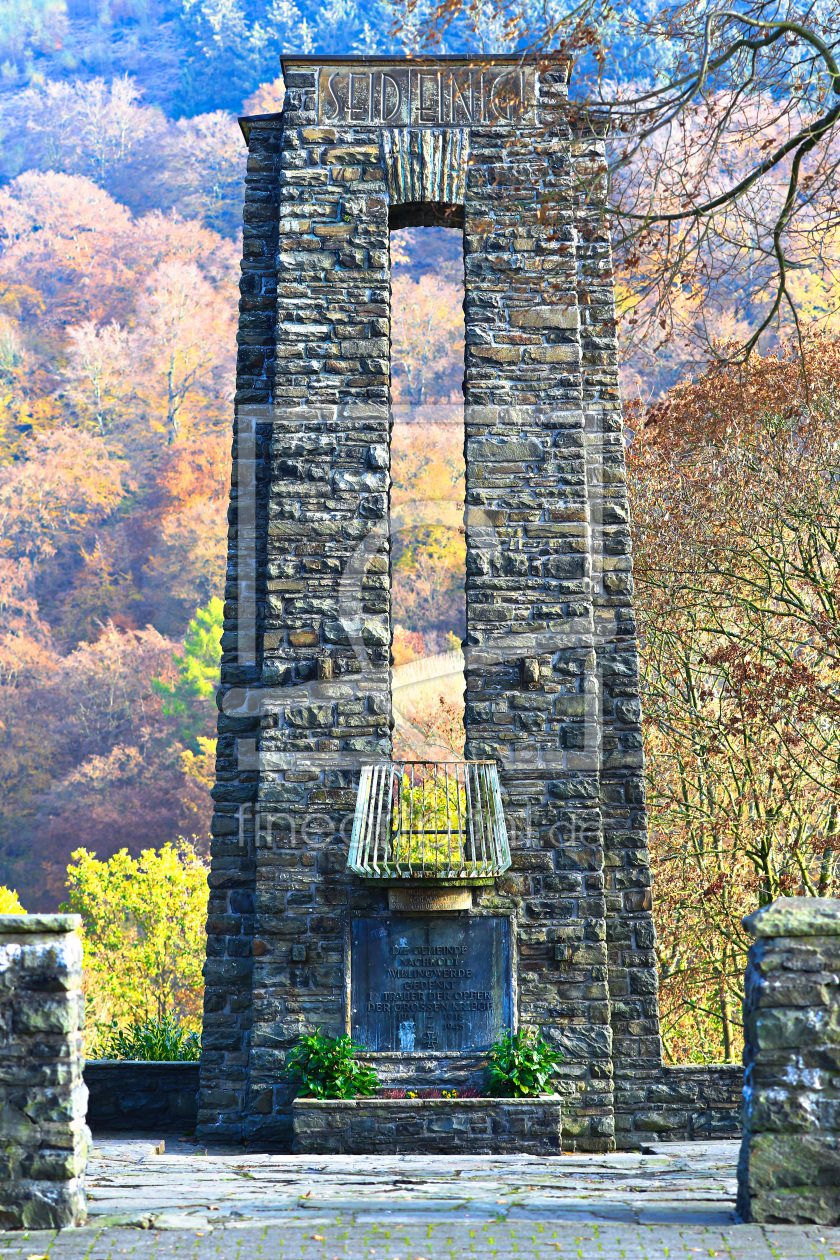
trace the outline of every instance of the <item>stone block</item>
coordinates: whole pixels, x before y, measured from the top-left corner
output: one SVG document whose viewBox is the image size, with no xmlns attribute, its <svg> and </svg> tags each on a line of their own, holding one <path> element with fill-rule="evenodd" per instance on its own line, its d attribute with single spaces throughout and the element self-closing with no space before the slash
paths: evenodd
<svg viewBox="0 0 840 1260">
<path fill-rule="evenodd" d="M 469 438 L 467 444 L 467 456 L 469 460 L 493 462 L 517 462 L 542 460 L 545 454 L 542 444 L 534 439 L 517 438 L 513 439 L 493 438 Z"/>
<path fill-rule="evenodd" d="M 828 1062 L 836 1064 L 840 1055 L 840 979 L 836 965 L 840 940 L 840 901 L 814 898 L 781 898 L 743 920 L 755 939 L 749 953 L 744 1002 L 745 1052 L 744 1129 L 738 1172 L 738 1212 L 743 1220 L 770 1223 L 840 1225 L 840 1078 L 832 1071 L 819 1070 Z"/>
<path fill-rule="evenodd" d="M 82 949 L 78 931 L 82 921 L 78 915 L 0 915 L 0 1023 L 5 1031 L 0 1050 L 0 1142 L 4 1151 L 0 1160 L 0 1224 L 3 1228 L 58 1229 L 85 1222 L 84 1171 L 91 1137 L 85 1119 L 88 1095 L 82 1076 L 84 1006 L 82 988 Z"/>
<path fill-rule="evenodd" d="M 836 1224 L 840 1208 L 840 1136 L 815 1134 L 762 1134 L 751 1135 L 751 1141 L 743 1145 L 739 1165 L 739 1209 L 743 1215 L 748 1208 L 751 1220 L 759 1222 Z"/>
</svg>

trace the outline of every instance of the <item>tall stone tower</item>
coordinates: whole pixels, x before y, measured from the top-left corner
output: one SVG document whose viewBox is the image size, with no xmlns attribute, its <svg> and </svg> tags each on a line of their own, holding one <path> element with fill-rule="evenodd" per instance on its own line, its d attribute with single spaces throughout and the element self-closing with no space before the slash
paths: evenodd
<svg viewBox="0 0 840 1260">
<path fill-rule="evenodd" d="M 361 765 L 390 758 L 390 229 L 437 223 L 463 234 L 465 268 L 466 586 L 466 758 L 497 763 L 512 854 L 510 870 L 472 893 L 465 918 L 504 918 L 511 959 L 503 1006 L 513 1026 L 535 1025 L 563 1052 L 564 1142 L 585 1150 L 610 1150 L 661 1064 L 642 768 L 637 656 L 610 245 L 591 197 L 603 158 L 603 142 L 567 107 L 567 65 L 501 57 L 422 60 L 288 57 L 282 66 L 287 92 L 283 113 L 240 120 L 248 145 L 236 413 L 213 841 L 199 1135 L 280 1146 L 290 1140 L 290 1088 L 282 1073 L 284 1054 L 303 1030 L 352 1031 L 353 919 L 389 916 L 386 891 L 347 872 L 347 851 Z M 482 1048 L 463 1045 L 411 1054 L 394 1047 L 375 1055 L 382 1078 L 473 1079 Z"/>
</svg>

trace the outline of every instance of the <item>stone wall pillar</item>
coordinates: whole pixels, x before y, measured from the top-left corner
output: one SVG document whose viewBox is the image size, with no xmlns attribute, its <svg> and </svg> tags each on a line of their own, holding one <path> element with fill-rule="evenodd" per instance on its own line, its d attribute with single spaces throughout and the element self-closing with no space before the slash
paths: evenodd
<svg viewBox="0 0 840 1260">
<path fill-rule="evenodd" d="M 744 1221 L 831 1225 L 840 1223 L 840 900 L 809 898 L 782 898 L 743 920 L 755 939 L 746 970 L 744 1008 L 745 1042 L 744 1129 L 738 1173 L 738 1213 Z"/>
<path fill-rule="evenodd" d="M 82 987 L 82 946 L 76 930 L 82 925 L 79 915 L 0 915 L 0 1140 L 2 1147 L 0 1185 L 0 1228 L 50 1229 L 80 1224 L 85 1220 L 84 1174 L 90 1138 L 85 1120 L 88 1092 L 82 1078 L 84 1006 Z"/>
<path fill-rule="evenodd" d="M 647 836 L 637 634 L 632 567 L 630 520 L 619 375 L 614 273 L 611 244 L 596 196 L 576 210 L 576 257 L 580 323 L 582 415 L 584 419 L 593 639 L 597 706 L 587 743 L 597 767 L 599 822 L 602 848 L 616 1136 L 618 1148 L 636 1148 L 639 1140 L 627 1130 L 627 1112 L 637 1109 L 644 1096 L 660 1087 L 662 1067 L 652 884 Z M 603 138 L 591 128 L 576 133 L 572 159 L 578 188 L 600 176 L 607 164 Z"/>
<path fill-rule="evenodd" d="M 257 752 L 260 732 L 259 692 L 265 603 L 267 487 L 271 434 L 270 417 L 276 353 L 276 312 L 280 114 L 254 121 L 243 128 L 248 148 L 244 206 L 235 409 L 220 684 L 217 700 L 219 711 L 209 887 L 199 1118 L 199 1131 L 205 1139 L 225 1140 L 242 1137 L 242 1118 L 246 1106 L 251 1029 L 256 847 Z"/>
</svg>

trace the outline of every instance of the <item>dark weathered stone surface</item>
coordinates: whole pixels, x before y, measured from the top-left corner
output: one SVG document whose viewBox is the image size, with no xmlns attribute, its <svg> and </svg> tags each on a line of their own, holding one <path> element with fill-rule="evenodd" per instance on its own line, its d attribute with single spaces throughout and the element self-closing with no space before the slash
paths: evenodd
<svg viewBox="0 0 840 1260">
<path fill-rule="evenodd" d="M 741 1131 L 744 1073 L 740 1064 L 664 1066 L 656 1075 L 641 1078 L 635 1091 L 628 1088 L 622 1095 L 621 1105 L 616 1107 L 616 1133 L 619 1147 L 637 1149 L 653 1140 L 675 1142 L 712 1140 L 738 1137 Z"/>
<path fill-rule="evenodd" d="M 84 1079 L 89 1095 L 87 1121 L 94 1133 L 105 1131 L 164 1133 L 187 1133 L 193 1131 L 197 1117 L 197 1096 L 199 1085 L 199 1064 L 187 1062 L 157 1062 L 114 1060 L 88 1060 L 84 1067 Z"/>
<path fill-rule="evenodd" d="M 284 1055 L 302 1031 L 347 1029 L 343 949 L 348 914 L 387 915 L 386 891 L 362 885 L 345 871 L 359 762 L 390 756 L 390 227 L 437 220 L 463 225 L 465 258 L 466 594 L 466 756 L 498 761 L 514 863 L 494 887 L 476 891 L 471 915 L 513 915 L 518 1017 L 563 1051 L 564 1141 L 580 1149 L 609 1150 L 615 1145 L 614 1105 L 625 1115 L 638 1092 L 656 1084 L 661 1067 L 650 877 L 645 824 L 637 660 L 610 244 L 592 188 L 604 143 L 591 129 L 573 130 L 567 111 L 566 65 L 516 67 L 520 109 L 480 100 L 468 117 L 445 85 L 434 122 L 416 94 L 396 118 L 374 91 L 354 110 L 345 62 L 329 104 L 330 63 L 287 61 L 284 114 L 249 121 L 237 410 L 213 839 L 199 1134 L 281 1146 L 291 1142 L 291 1084 L 283 1075 Z M 480 56 L 458 68 L 458 83 L 494 83 L 514 65 Z M 421 92 L 422 59 L 391 64 Z M 440 1057 L 436 1083 L 446 1084 L 451 1063 Z M 382 1073 L 402 1068 L 385 1058 Z"/>
<path fill-rule="evenodd" d="M 87 1093 L 82 1077 L 82 1032 L 84 1024 L 84 999 L 82 991 L 82 946 L 77 932 L 82 920 L 74 915 L 1 915 L 0 920 L 0 1134 L 0 1226 L 7 1228 L 57 1228 L 83 1223 L 85 1216 L 84 1174 L 90 1136 L 85 1121 Z"/>
<path fill-rule="evenodd" d="M 400 1153 L 459 1154 L 500 1154 L 509 1153 L 559 1155 L 561 1151 L 561 1099 L 555 1095 L 526 1099 L 403 1099 L 362 1098 L 350 1100 L 296 1099 L 293 1105 L 293 1151 L 298 1154 L 367 1154 Z"/>
<path fill-rule="evenodd" d="M 355 918 L 350 921 L 351 1035 L 370 1051 L 439 1052 L 485 1051 L 511 1027 L 510 921 L 502 917 L 391 915 L 386 918 Z"/>
<path fill-rule="evenodd" d="M 744 1128 L 739 1168 L 738 1210 L 742 1218 L 753 1222 L 840 1224 L 840 900 L 809 898 L 782 898 L 743 921 L 756 939 L 750 950 L 745 983 L 744 1014 L 745 1047 Z"/>
</svg>

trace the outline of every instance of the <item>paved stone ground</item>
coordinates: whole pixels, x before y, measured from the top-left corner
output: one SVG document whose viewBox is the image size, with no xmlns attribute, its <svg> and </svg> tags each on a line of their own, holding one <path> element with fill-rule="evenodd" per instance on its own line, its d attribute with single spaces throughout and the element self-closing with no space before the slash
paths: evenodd
<svg viewBox="0 0 840 1260">
<path fill-rule="evenodd" d="M 568 1155 L 549 1160 L 526 1157 L 314 1157 L 246 1154 L 241 1150 L 206 1152 L 192 1143 L 110 1139 L 97 1142 L 88 1171 L 89 1224 L 84 1228 L 54 1232 L 0 1233 L 0 1260 L 122 1260 L 123 1256 L 140 1260 L 212 1260 L 435 1260 L 473 1256 L 522 1260 L 622 1258 L 629 1260 L 692 1260 L 717 1256 L 740 1260 L 807 1260 L 840 1256 L 840 1228 L 736 1225 L 732 1220 L 737 1142 L 649 1146 L 644 1154 Z"/>
</svg>

